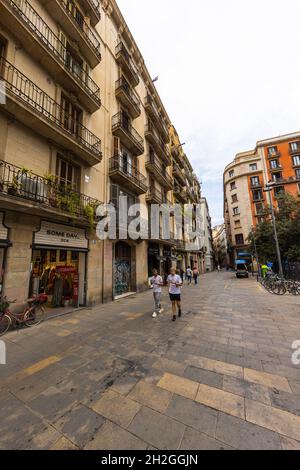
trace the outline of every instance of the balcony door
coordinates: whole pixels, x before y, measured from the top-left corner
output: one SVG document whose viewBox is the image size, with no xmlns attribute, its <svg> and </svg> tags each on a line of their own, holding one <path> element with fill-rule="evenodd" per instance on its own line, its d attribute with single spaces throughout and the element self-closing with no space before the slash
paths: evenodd
<svg viewBox="0 0 300 470">
<path fill-rule="evenodd" d="M 80 127 L 82 120 L 82 111 L 77 107 L 69 100 L 64 96 L 62 96 L 61 103 L 61 122 L 65 129 L 74 135 L 79 136 L 80 132 Z"/>
<path fill-rule="evenodd" d="M 79 189 L 79 168 L 75 166 L 66 160 L 58 156 L 57 163 L 57 177 L 59 186 L 67 191 L 71 189 L 75 191 Z"/>
</svg>

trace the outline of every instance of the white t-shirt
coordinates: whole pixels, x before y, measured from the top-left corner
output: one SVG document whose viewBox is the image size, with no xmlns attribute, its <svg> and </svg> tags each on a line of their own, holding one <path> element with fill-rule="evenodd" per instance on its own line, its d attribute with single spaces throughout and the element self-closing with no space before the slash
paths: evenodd
<svg viewBox="0 0 300 470">
<path fill-rule="evenodd" d="M 162 291 L 161 285 L 159 284 L 163 284 L 163 281 L 161 276 L 157 275 L 156 278 L 154 275 L 150 280 L 150 282 L 153 287 L 153 292 L 156 293 L 161 293 Z"/>
<path fill-rule="evenodd" d="M 191 268 L 187 268 L 186 272 L 187 276 L 192 276 L 192 272 Z"/>
<path fill-rule="evenodd" d="M 177 288 L 176 284 L 182 284 L 182 280 L 180 276 L 175 274 L 176 275 L 169 275 L 167 279 L 169 284 L 169 293 L 172 294 L 181 294 L 181 288 L 179 285 Z"/>
</svg>

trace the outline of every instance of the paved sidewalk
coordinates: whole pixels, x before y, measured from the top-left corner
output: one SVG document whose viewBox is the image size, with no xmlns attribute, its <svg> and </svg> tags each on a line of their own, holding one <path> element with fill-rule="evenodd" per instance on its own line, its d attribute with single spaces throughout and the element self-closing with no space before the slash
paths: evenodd
<svg viewBox="0 0 300 470">
<path fill-rule="evenodd" d="M 97 308 L 78 312 L 45 323 L 39 327 L 12 332 L 5 336 L 8 364 L 0 367 L 0 449 L 214 449 L 300 449 L 300 366 L 292 366 L 292 343 L 300 338 L 300 299 L 292 296 L 279 297 L 268 294 L 253 279 L 237 281 L 232 273 L 213 273 L 200 278 L 200 286 L 185 287 L 183 291 L 183 318 L 172 324 L 167 292 L 164 297 L 165 312 L 156 319 L 152 319 L 152 296 L 150 291 Z"/>
</svg>

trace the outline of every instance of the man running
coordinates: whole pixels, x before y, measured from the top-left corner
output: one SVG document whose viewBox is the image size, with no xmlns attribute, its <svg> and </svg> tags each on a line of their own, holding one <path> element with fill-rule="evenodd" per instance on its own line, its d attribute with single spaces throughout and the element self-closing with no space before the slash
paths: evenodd
<svg viewBox="0 0 300 470">
<path fill-rule="evenodd" d="M 151 285 L 153 289 L 154 305 L 155 303 L 154 311 L 152 317 L 156 318 L 158 314 L 163 312 L 163 310 L 161 307 L 161 299 L 162 291 L 163 281 L 162 277 L 158 275 L 158 273 L 157 269 L 153 269 L 152 273 L 153 275 L 151 279 L 150 280 Z"/>
<path fill-rule="evenodd" d="M 167 280 L 169 287 L 169 294 L 172 305 L 172 312 L 173 316 L 172 321 L 176 321 L 176 307 L 177 305 L 178 313 L 178 317 L 182 317 L 181 304 L 181 293 L 182 281 L 181 277 L 177 274 L 175 268 L 170 269 L 170 275 L 169 275 Z"/>
</svg>

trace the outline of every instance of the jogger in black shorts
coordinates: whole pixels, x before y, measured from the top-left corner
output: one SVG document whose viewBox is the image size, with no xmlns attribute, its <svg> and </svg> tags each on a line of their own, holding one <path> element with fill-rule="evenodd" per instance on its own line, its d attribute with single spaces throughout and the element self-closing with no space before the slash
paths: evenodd
<svg viewBox="0 0 300 470">
<path fill-rule="evenodd" d="M 178 313 L 178 317 L 181 317 L 182 314 L 181 309 L 181 294 L 182 280 L 180 276 L 176 274 L 176 272 L 175 268 L 170 269 L 170 274 L 167 279 L 169 287 L 169 294 L 172 305 L 172 321 L 176 321 L 176 307 L 177 305 Z"/>
</svg>

